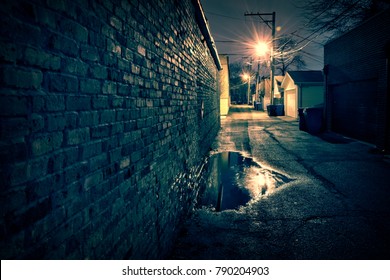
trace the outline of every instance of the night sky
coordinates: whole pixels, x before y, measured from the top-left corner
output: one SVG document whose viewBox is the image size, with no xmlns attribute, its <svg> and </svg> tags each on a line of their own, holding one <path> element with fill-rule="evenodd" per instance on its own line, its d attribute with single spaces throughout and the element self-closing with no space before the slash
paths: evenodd
<svg viewBox="0 0 390 280">
<path fill-rule="evenodd" d="M 216 43 L 219 54 L 228 54 L 231 61 L 241 60 L 245 57 L 250 56 L 253 51 L 253 44 L 257 39 L 262 40 L 270 41 L 271 37 L 271 29 L 256 16 L 244 16 L 245 13 L 269 13 L 276 12 L 276 28 L 277 26 L 276 38 L 281 35 L 294 33 L 296 41 L 300 41 L 310 33 L 303 28 L 304 24 L 302 16 L 303 9 L 298 7 L 304 7 L 305 0 L 244 0 L 240 1 L 234 0 L 201 0 L 202 5 L 206 16 L 209 22 L 211 32 Z M 304 46 L 302 55 L 307 65 L 304 70 L 319 70 L 323 68 L 323 46 L 315 42 L 322 42 L 320 38 L 315 38 L 314 42 L 303 41 L 299 46 Z M 271 20 L 271 16 L 264 16 L 264 19 Z M 226 41 L 240 41 L 238 42 L 224 42 Z"/>
</svg>

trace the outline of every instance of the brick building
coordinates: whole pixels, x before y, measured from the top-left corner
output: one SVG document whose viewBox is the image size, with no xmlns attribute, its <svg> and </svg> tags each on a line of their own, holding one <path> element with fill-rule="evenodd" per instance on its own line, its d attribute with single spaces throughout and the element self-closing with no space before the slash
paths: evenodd
<svg viewBox="0 0 390 280">
<path fill-rule="evenodd" d="M 390 26 L 390 10 L 386 10 L 365 22 L 351 31 L 325 45 L 324 53 L 326 92 L 326 121 L 328 129 L 358 139 L 374 144 L 380 149 L 390 150 L 390 95 L 389 90 Z"/>
<path fill-rule="evenodd" d="M 220 102 L 216 87 L 217 72 L 221 67 L 200 3 L 196 0 L 153 0 L 137 1 L 103 0 L 99 1 L 33 0 L 17 0 L 1 2 L 0 69 L 0 115 L 1 119 L 0 162 L 1 202 L 0 251 L 1 259 L 121 259 L 164 258 L 169 251 L 179 225 L 192 205 L 205 157 L 220 125 Z"/>
</svg>

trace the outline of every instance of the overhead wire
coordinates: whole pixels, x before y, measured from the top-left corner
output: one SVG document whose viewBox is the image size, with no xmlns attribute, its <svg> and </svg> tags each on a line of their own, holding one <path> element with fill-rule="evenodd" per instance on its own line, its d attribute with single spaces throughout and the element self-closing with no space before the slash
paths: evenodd
<svg viewBox="0 0 390 280">
<path fill-rule="evenodd" d="M 297 34 L 300 29 L 294 31 L 274 39 L 278 40 L 283 37 L 290 36 L 289 40 L 284 43 L 283 46 L 279 47 L 279 51 L 281 49 L 292 41 L 292 36 L 302 39 L 295 43 L 295 45 L 300 47 L 295 48 L 283 53 L 284 59 L 288 58 L 288 56 L 292 56 L 296 53 L 301 52 L 305 53 L 305 56 L 315 60 L 319 62 L 323 62 L 318 59 L 311 57 L 309 53 L 303 51 L 309 44 L 314 43 L 318 44 L 322 46 L 325 44 L 317 42 L 316 43 L 315 39 L 329 31 L 333 26 L 335 21 L 338 22 L 348 16 L 348 12 L 358 4 L 363 0 L 358 0 L 349 5 L 340 13 L 336 16 L 332 22 L 327 22 L 323 24 L 314 30 L 307 36 L 302 36 Z M 333 0 L 321 11 L 317 14 L 313 16 L 313 18 L 306 22 L 303 27 L 305 28 L 317 18 L 322 15 L 335 4 L 338 0 Z M 233 17 L 211 12 L 206 12 L 206 14 L 211 14 L 217 16 L 243 21 L 243 19 Z M 216 42 L 223 43 L 244 43 L 240 40 L 216 40 Z M 280 58 L 281 53 L 276 50 L 275 52 L 275 56 Z M 231 53 L 227 55 L 245 55 L 247 54 Z M 303 43 L 304 45 L 298 46 Z"/>
</svg>

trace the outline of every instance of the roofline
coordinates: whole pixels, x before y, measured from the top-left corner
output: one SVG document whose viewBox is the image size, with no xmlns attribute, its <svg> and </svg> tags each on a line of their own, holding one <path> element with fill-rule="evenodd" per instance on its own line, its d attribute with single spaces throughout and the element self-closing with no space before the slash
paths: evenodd
<svg viewBox="0 0 390 280">
<path fill-rule="evenodd" d="M 285 81 L 288 75 L 292 81 L 293 80 L 289 73 L 288 74 L 288 70 L 285 74 L 281 84 L 281 87 L 285 88 L 284 87 Z"/>
<path fill-rule="evenodd" d="M 282 88 L 283 86 L 287 76 L 287 74 L 294 83 L 294 85 L 300 86 L 307 85 L 324 85 L 324 81 L 320 82 L 295 82 L 294 80 L 289 73 L 289 71 L 287 71 L 286 74 L 283 79 L 281 85 Z M 313 71 L 322 71 L 320 70 L 309 70 L 305 72 Z M 303 72 L 305 71 L 295 71 L 296 72 Z M 291 71 L 291 72 L 295 72 L 293 71 Z"/>
<path fill-rule="evenodd" d="M 214 40 L 212 36 L 205 16 L 200 0 L 192 0 L 193 4 L 195 8 L 195 13 L 198 24 L 203 35 L 205 39 L 207 45 L 210 51 L 218 70 L 222 70 L 222 68 L 217 49 Z"/>
</svg>

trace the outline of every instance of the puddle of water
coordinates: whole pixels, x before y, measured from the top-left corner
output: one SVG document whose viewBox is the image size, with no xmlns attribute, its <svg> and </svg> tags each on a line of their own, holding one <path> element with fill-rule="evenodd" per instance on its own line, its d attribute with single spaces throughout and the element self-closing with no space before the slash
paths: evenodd
<svg viewBox="0 0 390 280">
<path fill-rule="evenodd" d="M 216 211 L 221 211 L 229 209 L 238 209 L 251 201 L 268 195 L 274 192 L 276 188 L 292 180 L 286 176 L 275 171 L 261 167 L 260 165 L 251 158 L 243 156 L 240 152 L 221 152 L 210 157 L 205 187 L 201 194 L 200 205 L 215 208 Z"/>
</svg>

